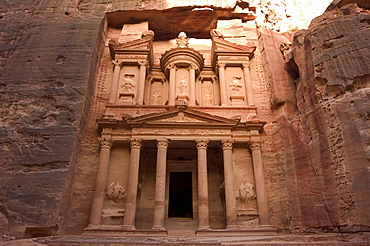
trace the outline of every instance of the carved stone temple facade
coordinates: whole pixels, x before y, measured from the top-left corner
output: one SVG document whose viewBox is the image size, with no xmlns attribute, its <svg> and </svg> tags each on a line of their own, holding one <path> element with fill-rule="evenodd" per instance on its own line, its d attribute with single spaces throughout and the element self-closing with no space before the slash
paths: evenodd
<svg viewBox="0 0 370 246">
<path fill-rule="evenodd" d="M 172 42 L 155 41 L 155 32 L 146 29 L 146 22 L 129 26 L 141 35 L 133 35 L 123 27 L 119 38 L 107 39 L 107 51 L 102 59 L 102 64 L 111 62 L 106 71 L 111 76 L 100 76 L 110 94 L 106 101 L 101 100 L 101 116 L 96 119 L 99 129 L 100 154 L 88 227 L 84 231 L 85 235 L 120 233 L 126 234 L 149 233 L 166 234 L 168 230 L 192 230 L 198 234 L 228 232 L 275 233 L 270 225 L 268 204 L 261 148 L 264 140 L 261 136 L 265 122 L 258 118 L 258 108 L 255 104 L 258 85 L 251 79 L 251 66 L 256 50 L 256 42 L 250 41 L 246 46 L 226 39 L 220 30 L 215 29 L 210 32 L 210 38 L 197 40 L 199 44 L 192 45 L 196 39 L 190 39 L 185 32 L 180 32 Z"/>
</svg>

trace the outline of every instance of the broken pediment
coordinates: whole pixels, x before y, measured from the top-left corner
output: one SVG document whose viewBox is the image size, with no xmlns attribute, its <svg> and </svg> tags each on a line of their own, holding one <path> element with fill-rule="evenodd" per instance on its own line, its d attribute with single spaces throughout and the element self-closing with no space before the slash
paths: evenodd
<svg viewBox="0 0 370 246">
<path fill-rule="evenodd" d="M 159 113 L 155 113 L 128 119 L 126 119 L 127 124 L 132 126 L 145 125 L 156 125 L 160 126 L 167 125 L 175 125 L 188 126 L 193 125 L 197 126 L 201 125 L 220 126 L 233 126 L 237 125 L 239 121 L 209 114 L 195 110 L 186 109 L 182 108 L 175 108 L 175 109 Z"/>
<path fill-rule="evenodd" d="M 154 32 L 149 30 L 144 32 L 143 31 L 142 38 L 134 40 L 121 43 L 117 40 L 113 39 L 109 41 L 109 46 L 110 52 L 112 59 L 117 59 L 122 57 L 123 56 L 132 55 L 136 55 L 140 54 L 147 55 L 152 58 L 153 46 Z"/>
<path fill-rule="evenodd" d="M 221 32 L 217 30 L 211 30 L 212 40 L 212 63 L 214 67 L 217 61 L 226 60 L 232 60 L 237 63 L 239 62 L 248 61 L 253 55 L 257 47 L 253 44 L 243 45 L 235 43 L 225 40 Z"/>
</svg>

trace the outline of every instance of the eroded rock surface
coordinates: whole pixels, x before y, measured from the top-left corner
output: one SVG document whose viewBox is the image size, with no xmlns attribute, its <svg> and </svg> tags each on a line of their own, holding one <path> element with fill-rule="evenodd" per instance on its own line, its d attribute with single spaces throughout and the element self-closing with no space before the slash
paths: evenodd
<svg viewBox="0 0 370 246">
<path fill-rule="evenodd" d="M 292 47 L 293 59 L 299 70 L 299 78 L 295 81 L 296 87 L 295 97 L 297 101 L 297 111 L 281 111 L 281 107 L 273 110 L 276 118 L 265 128 L 272 136 L 271 142 L 276 164 L 279 168 L 275 171 L 269 170 L 271 182 L 271 195 L 273 202 L 273 213 L 279 214 L 274 223 L 292 223 L 301 231 L 314 229 L 334 231 L 368 230 L 370 223 L 368 210 L 369 200 L 369 175 L 369 65 L 369 11 L 352 3 L 347 5 L 331 6 L 331 10 L 314 19 L 307 31 L 300 31 L 295 35 Z M 273 86 L 285 82 L 280 79 L 273 81 Z M 283 98 L 291 98 L 289 94 L 283 93 Z M 276 192 L 275 188 L 281 186 L 281 193 Z M 285 208 L 286 214 L 276 207 Z M 266 52 L 267 59 L 271 56 Z M 273 167 L 267 164 L 268 169 Z"/>
</svg>

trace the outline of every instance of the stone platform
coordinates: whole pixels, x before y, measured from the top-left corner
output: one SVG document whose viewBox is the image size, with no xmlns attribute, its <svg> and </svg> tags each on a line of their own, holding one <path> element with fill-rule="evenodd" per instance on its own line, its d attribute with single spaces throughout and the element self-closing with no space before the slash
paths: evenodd
<svg viewBox="0 0 370 246">
<path fill-rule="evenodd" d="M 50 237 L 34 239 L 38 243 L 51 246 L 132 246 L 155 245 L 163 245 L 170 246 L 174 245 L 199 246 L 231 246 L 254 245 L 258 246 L 289 245 L 316 246 L 330 246 L 334 245 L 347 246 L 369 246 L 370 237 L 370 233 L 361 233 L 352 234 L 349 233 L 345 234 L 307 234 L 264 236 L 242 236 L 232 237 L 234 236 L 190 237 L 171 236 L 163 237 L 117 237 L 103 238 L 93 237 L 71 236 Z M 18 245 L 28 245 L 19 243 Z"/>
</svg>

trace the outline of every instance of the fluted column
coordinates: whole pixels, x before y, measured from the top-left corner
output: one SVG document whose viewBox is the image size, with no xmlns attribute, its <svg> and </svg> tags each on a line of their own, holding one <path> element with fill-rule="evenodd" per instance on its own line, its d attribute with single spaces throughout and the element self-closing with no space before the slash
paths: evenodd
<svg viewBox="0 0 370 246">
<path fill-rule="evenodd" d="M 256 188 L 257 202 L 259 217 L 259 222 L 260 226 L 270 226 L 269 216 L 268 211 L 268 202 L 266 189 L 265 182 L 263 166 L 262 159 L 261 151 L 262 141 L 250 141 L 249 144 L 252 153 L 253 167 L 255 179 Z"/>
<path fill-rule="evenodd" d="M 247 102 L 248 106 L 254 106 L 254 98 L 252 86 L 251 82 L 250 71 L 250 61 L 248 60 L 249 61 L 242 64 L 244 76 L 245 86 L 246 86 Z"/>
<path fill-rule="evenodd" d="M 169 97 L 169 105 L 175 105 L 176 89 L 176 66 L 175 64 L 171 64 L 168 66 L 170 70 L 170 74 Z"/>
<path fill-rule="evenodd" d="M 111 89 L 109 97 L 109 103 L 115 103 L 116 100 L 118 87 L 119 83 L 119 79 L 121 66 L 121 62 L 117 60 L 113 61 L 114 66 L 113 79 L 111 87 Z"/>
<path fill-rule="evenodd" d="M 109 138 L 99 138 L 100 144 L 100 149 L 99 164 L 96 177 L 95 188 L 93 200 L 90 215 L 90 226 L 96 226 L 101 224 L 101 215 L 103 207 L 104 199 L 104 194 L 106 183 L 109 164 L 110 156 L 110 152 L 112 144 L 112 140 Z"/>
<path fill-rule="evenodd" d="M 207 150 L 208 140 L 197 140 L 198 160 L 198 230 L 205 230 L 210 229 L 209 222 L 209 211 L 208 190 L 208 186 L 207 163 Z"/>
<path fill-rule="evenodd" d="M 135 230 L 135 222 L 136 208 L 137 198 L 138 182 L 139 166 L 140 158 L 141 140 L 137 139 L 130 139 L 131 152 L 130 157 L 130 162 L 128 180 L 126 192 L 126 198 L 124 216 L 123 225 L 123 229 L 131 230 Z"/>
<path fill-rule="evenodd" d="M 196 100 L 195 83 L 195 67 L 194 65 L 190 65 L 190 82 L 189 87 L 190 91 L 189 96 L 189 106 L 195 106 L 196 104 Z"/>
<path fill-rule="evenodd" d="M 154 219 L 154 224 L 152 229 L 157 230 L 165 230 L 164 226 L 165 212 L 165 197 L 166 175 L 166 167 L 167 157 L 168 139 L 161 139 L 157 141 L 157 160 L 156 173 L 155 196 Z"/>
<path fill-rule="evenodd" d="M 146 76 L 146 70 L 147 64 L 148 64 L 146 60 L 144 60 L 138 62 L 140 66 L 140 74 L 138 88 L 137 93 L 137 97 L 136 104 L 141 105 L 143 105 L 144 101 L 145 82 Z"/>
<path fill-rule="evenodd" d="M 235 187 L 234 178 L 233 165 L 232 156 L 233 140 L 223 140 L 222 143 L 223 154 L 224 164 L 224 169 L 225 189 L 226 211 L 226 215 L 227 225 L 226 229 L 234 229 L 238 228 L 237 218 L 236 205 L 236 200 Z"/>
<path fill-rule="evenodd" d="M 217 62 L 218 67 L 219 71 L 220 89 L 221 102 L 221 106 L 226 106 L 228 105 L 227 92 L 227 87 L 225 77 L 225 72 L 226 62 Z"/>
</svg>

